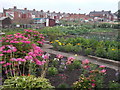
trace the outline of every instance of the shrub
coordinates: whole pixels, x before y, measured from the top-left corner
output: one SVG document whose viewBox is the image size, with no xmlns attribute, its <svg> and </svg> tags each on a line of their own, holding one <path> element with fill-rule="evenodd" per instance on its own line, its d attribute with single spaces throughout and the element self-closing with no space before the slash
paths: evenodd
<svg viewBox="0 0 120 90">
<path fill-rule="evenodd" d="M 119 56 L 118 53 L 118 48 L 113 47 L 109 47 L 111 48 L 108 48 L 108 50 L 107 54 L 108 58 L 115 60 L 116 60 L 120 59 L 117 57 Z"/>
<path fill-rule="evenodd" d="M 113 81 L 109 82 L 109 88 L 111 88 L 111 90 L 114 88 L 120 88 L 120 83 L 116 82 L 111 82 Z"/>
<path fill-rule="evenodd" d="M 79 67 L 80 69 L 81 64 L 82 63 L 78 60 L 76 60 L 73 62 L 74 68 L 78 69 Z"/>
<path fill-rule="evenodd" d="M 82 63 L 81 67 L 82 65 L 81 71 L 82 69 L 82 74 L 80 76 L 79 80 L 78 80 L 75 82 L 74 82 L 72 87 L 75 88 L 79 88 L 81 90 L 85 90 L 83 89 L 87 90 L 90 89 L 91 90 L 93 88 L 102 88 L 103 86 L 103 77 L 106 73 L 106 70 L 104 65 L 102 65 L 98 67 L 98 66 L 93 64 L 88 61 L 90 60 L 85 59 L 87 60 L 83 60 Z"/>
<path fill-rule="evenodd" d="M 48 74 L 52 76 L 53 75 L 58 74 L 58 72 L 57 68 L 53 67 L 49 67 L 48 70 Z"/>
<path fill-rule="evenodd" d="M 41 48 L 38 46 L 41 46 L 43 43 L 44 39 L 43 35 L 38 32 L 39 31 L 31 30 L 24 30 L 24 33 L 18 33 L 9 35 L 5 35 L 5 37 L 2 37 L 1 43 L 2 41 L 2 47 L 1 45 L 0 50 L 2 53 L 2 60 L 0 61 L 3 67 L 3 71 L 5 72 L 6 76 L 6 77 L 11 76 L 21 75 L 28 74 L 35 74 L 37 66 L 38 68 L 38 66 L 45 67 L 40 65 L 44 65 L 46 62 L 46 61 L 43 57 L 42 59 L 43 52 Z"/>
<path fill-rule="evenodd" d="M 73 51 L 73 45 L 72 44 L 68 44 L 64 46 L 64 50 L 67 52 Z"/>
<path fill-rule="evenodd" d="M 63 72 L 66 68 L 65 61 L 63 59 L 61 62 L 60 60 L 59 71 L 59 72 Z"/>
<path fill-rule="evenodd" d="M 74 57 L 70 57 L 67 59 L 66 66 L 67 64 L 67 69 L 71 71 L 71 70 L 75 69 L 74 66 L 73 61 L 74 63 L 75 58 Z"/>
<path fill-rule="evenodd" d="M 42 88 L 54 88 L 50 83 L 48 79 L 39 77 L 38 78 L 34 76 L 30 75 L 32 76 L 18 76 L 12 77 L 10 78 L 5 80 L 3 86 L 2 84 L 2 89 L 12 88 L 14 89 L 17 88 L 15 89 L 19 88 L 18 89 L 20 88 L 27 89 Z"/>
<path fill-rule="evenodd" d="M 89 77 L 89 79 L 83 75 L 81 75 L 79 79 L 79 80 L 74 83 L 73 84 L 73 88 L 79 88 L 81 90 L 85 90 L 83 89 L 87 90 L 85 89 L 90 89 L 95 87 L 95 84 L 93 80 L 92 82 L 92 78 Z"/>
<path fill-rule="evenodd" d="M 52 66 L 56 67 L 56 65 L 57 67 L 59 63 L 58 60 L 60 59 L 54 58 L 54 60 L 52 60 Z"/>
<path fill-rule="evenodd" d="M 96 56 L 100 57 L 104 57 L 102 58 L 106 57 L 106 53 L 107 53 L 105 49 L 106 48 L 100 47 L 98 47 L 95 52 Z"/>
<path fill-rule="evenodd" d="M 113 28 L 115 29 L 119 29 L 120 28 L 120 24 L 113 24 Z"/>
<path fill-rule="evenodd" d="M 67 69 L 70 71 L 74 70 L 75 68 L 73 63 L 68 65 L 67 64 Z"/>
<path fill-rule="evenodd" d="M 88 55 L 92 54 L 93 51 L 92 48 L 88 48 L 86 49 L 85 50 L 85 54 Z"/>
<path fill-rule="evenodd" d="M 73 51 L 76 52 L 81 52 L 82 51 L 82 47 L 80 46 L 76 46 L 78 45 L 74 46 L 73 47 Z"/>
<path fill-rule="evenodd" d="M 111 24 L 107 23 L 102 23 L 101 25 L 100 23 L 98 27 L 103 28 L 110 28 L 111 26 Z"/>
</svg>

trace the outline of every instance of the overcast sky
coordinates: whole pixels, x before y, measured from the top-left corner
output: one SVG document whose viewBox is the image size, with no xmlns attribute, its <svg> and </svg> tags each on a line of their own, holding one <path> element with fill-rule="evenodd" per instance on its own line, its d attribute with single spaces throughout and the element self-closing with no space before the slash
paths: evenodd
<svg viewBox="0 0 120 90">
<path fill-rule="evenodd" d="M 9 9 L 7 8 L 12 8 L 14 6 L 18 6 L 16 7 L 20 9 L 27 8 L 29 10 L 35 9 L 39 11 L 39 10 L 43 10 L 46 11 L 50 10 L 50 12 L 56 11 L 57 12 L 75 13 L 87 13 L 87 14 L 91 11 L 97 10 L 95 11 L 108 10 L 106 11 L 111 10 L 112 12 L 116 12 L 118 9 L 118 3 L 120 0 L 0 0 L 0 11 L 1 13 L 3 9 L 1 8 Z M 82 10 L 79 10 L 80 9 Z"/>
</svg>

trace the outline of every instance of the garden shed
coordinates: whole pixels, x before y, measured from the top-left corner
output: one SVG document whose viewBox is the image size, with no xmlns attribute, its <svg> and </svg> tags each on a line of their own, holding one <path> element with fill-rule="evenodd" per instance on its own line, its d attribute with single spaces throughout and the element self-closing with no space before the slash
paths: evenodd
<svg viewBox="0 0 120 90">
<path fill-rule="evenodd" d="M 0 20 L 0 27 L 3 28 L 7 28 L 11 25 L 12 21 L 9 17 L 1 17 Z"/>
<path fill-rule="evenodd" d="M 39 24 L 45 26 L 50 26 L 51 27 L 56 25 L 54 24 L 56 24 L 54 19 L 46 18 L 34 18 L 33 21 L 34 19 L 34 24 Z"/>
</svg>

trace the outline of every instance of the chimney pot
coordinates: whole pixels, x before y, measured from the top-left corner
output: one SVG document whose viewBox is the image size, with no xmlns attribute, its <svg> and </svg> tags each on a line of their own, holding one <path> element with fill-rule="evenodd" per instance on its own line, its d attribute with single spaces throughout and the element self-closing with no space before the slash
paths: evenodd
<svg viewBox="0 0 120 90">
<path fill-rule="evenodd" d="M 40 11 L 43 12 L 43 10 Z"/>
<path fill-rule="evenodd" d="M 47 12 L 49 13 L 51 11 L 48 10 Z"/>
<path fill-rule="evenodd" d="M 17 9 L 16 5 L 15 7 L 14 5 L 14 9 Z"/>
<path fill-rule="evenodd" d="M 24 10 L 27 10 L 27 8 L 24 8 Z"/>
</svg>

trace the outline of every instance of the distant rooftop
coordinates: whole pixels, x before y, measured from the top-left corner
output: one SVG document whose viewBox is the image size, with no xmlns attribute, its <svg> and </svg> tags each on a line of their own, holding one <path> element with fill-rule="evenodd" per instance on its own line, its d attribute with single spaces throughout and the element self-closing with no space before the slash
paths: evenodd
<svg viewBox="0 0 120 90">
<path fill-rule="evenodd" d="M 112 11 L 107 11 L 101 10 L 103 11 L 93 11 L 89 13 L 91 14 L 106 14 L 111 12 Z"/>
<path fill-rule="evenodd" d="M 8 17 L 0 17 L 0 20 L 3 20 Z"/>
</svg>

